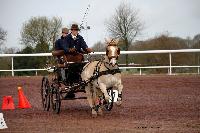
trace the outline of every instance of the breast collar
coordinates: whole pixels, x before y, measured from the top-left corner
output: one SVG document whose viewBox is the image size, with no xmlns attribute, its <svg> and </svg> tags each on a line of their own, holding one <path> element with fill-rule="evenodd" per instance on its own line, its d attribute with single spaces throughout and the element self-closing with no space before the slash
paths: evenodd
<svg viewBox="0 0 200 133">
<path fill-rule="evenodd" d="M 99 75 L 96 77 L 99 77 L 103 75 L 107 75 L 110 74 L 115 75 L 117 73 L 121 73 L 120 69 L 119 68 L 113 69 L 108 68 L 105 63 L 107 62 L 99 61 L 96 66 L 95 69 L 94 73 L 92 74 L 97 75 Z M 103 71 L 100 71 L 100 68 L 102 64 L 106 67 L 107 70 Z"/>
<path fill-rule="evenodd" d="M 108 70 L 102 71 L 100 73 L 100 67 L 103 63 L 103 61 L 102 60 L 98 61 L 98 62 L 93 73 L 93 74 L 88 80 L 84 81 L 83 80 L 83 84 L 86 84 L 92 82 L 94 80 L 99 78 L 100 76 L 105 75 L 111 74 L 114 75 L 117 73 L 121 73 L 120 69 L 119 68 L 115 69 L 110 69 L 105 66 L 107 69 Z M 84 70 L 83 68 L 82 73 L 84 71 L 86 67 L 88 67 L 91 62 L 90 63 L 89 62 L 85 68 L 84 66 Z M 97 83 L 98 85 L 98 81 L 97 79 Z"/>
</svg>

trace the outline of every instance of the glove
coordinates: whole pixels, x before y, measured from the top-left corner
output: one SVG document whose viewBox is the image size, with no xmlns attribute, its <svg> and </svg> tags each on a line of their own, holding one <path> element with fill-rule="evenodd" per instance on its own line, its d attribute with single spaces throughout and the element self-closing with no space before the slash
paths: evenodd
<svg viewBox="0 0 200 133">
<path fill-rule="evenodd" d="M 76 52 L 76 48 L 69 48 L 69 52 L 72 53 Z"/>
<path fill-rule="evenodd" d="M 86 52 L 89 53 L 93 52 L 94 51 L 90 48 L 86 48 Z"/>
</svg>

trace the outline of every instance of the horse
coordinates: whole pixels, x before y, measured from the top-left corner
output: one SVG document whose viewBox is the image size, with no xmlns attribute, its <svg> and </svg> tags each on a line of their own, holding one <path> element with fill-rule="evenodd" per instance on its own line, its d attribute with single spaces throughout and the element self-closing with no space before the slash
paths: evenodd
<svg viewBox="0 0 200 133">
<path fill-rule="evenodd" d="M 99 61 L 92 61 L 86 64 L 83 69 L 81 76 L 82 80 L 85 81 L 91 78 L 94 74 L 99 75 L 95 79 L 85 86 L 85 89 L 86 93 L 88 102 L 92 110 L 92 116 L 96 118 L 97 114 L 102 115 L 103 113 L 102 109 L 103 107 L 102 106 L 97 109 L 95 108 L 99 103 L 96 102 L 99 97 L 99 96 L 103 94 L 107 102 L 108 101 L 109 101 L 111 97 L 109 95 L 107 91 L 107 89 L 112 87 L 114 89 L 118 90 L 118 98 L 116 104 L 121 106 L 122 102 L 122 91 L 123 87 L 121 79 L 121 74 L 118 67 L 117 61 L 120 54 L 120 49 L 117 45 L 119 41 L 118 39 L 107 39 L 106 42 L 107 45 L 106 50 L 106 55 Z"/>
</svg>

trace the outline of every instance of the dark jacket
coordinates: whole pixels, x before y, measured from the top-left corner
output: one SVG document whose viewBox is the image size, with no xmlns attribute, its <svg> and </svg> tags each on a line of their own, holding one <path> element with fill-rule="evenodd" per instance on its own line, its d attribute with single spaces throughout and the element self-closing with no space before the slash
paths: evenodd
<svg viewBox="0 0 200 133">
<path fill-rule="evenodd" d="M 61 36 L 61 38 L 56 41 L 55 44 L 55 50 L 65 50 L 63 48 L 65 44 L 66 46 L 67 42 L 66 37 Z"/>
<path fill-rule="evenodd" d="M 82 36 L 78 34 L 75 41 L 74 39 L 73 39 L 71 34 L 68 34 L 66 37 L 66 42 L 63 46 L 63 50 L 65 51 L 65 54 L 69 53 L 69 48 L 76 48 L 77 52 L 82 53 L 83 49 L 85 51 L 88 47 Z"/>
</svg>

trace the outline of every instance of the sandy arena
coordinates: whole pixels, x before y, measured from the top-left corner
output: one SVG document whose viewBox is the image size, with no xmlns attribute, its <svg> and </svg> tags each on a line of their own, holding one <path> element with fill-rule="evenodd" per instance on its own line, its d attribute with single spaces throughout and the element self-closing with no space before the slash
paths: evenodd
<svg viewBox="0 0 200 133">
<path fill-rule="evenodd" d="M 89 106 L 86 100 L 62 101 L 61 110 L 59 115 L 53 113 L 52 110 L 48 112 L 44 111 L 41 105 L 40 89 L 42 77 L 18 77 L 0 78 L 0 95 L 1 99 L 0 103 L 2 106 L 2 98 L 6 95 L 12 95 L 14 100 L 15 105 L 17 108 L 18 101 L 17 86 L 22 83 L 24 93 L 32 105 L 32 109 L 0 110 L 4 114 L 4 118 L 9 129 L 0 130 L 1 133 L 13 133 L 11 132 L 22 133 L 39 132 L 43 133 L 47 132 L 54 133 L 71 133 L 75 132 L 97 133 L 122 133 L 149 132 L 156 133 L 154 132 L 173 133 L 177 132 L 194 133 L 200 133 L 200 76 L 195 75 L 181 76 L 165 76 L 167 75 L 159 76 L 145 76 L 123 75 L 123 82 L 124 87 L 123 94 L 123 103 L 121 107 L 114 106 L 111 112 L 104 112 L 104 115 L 96 118 L 92 118 Z"/>
</svg>

